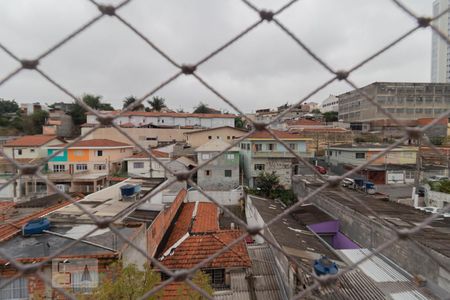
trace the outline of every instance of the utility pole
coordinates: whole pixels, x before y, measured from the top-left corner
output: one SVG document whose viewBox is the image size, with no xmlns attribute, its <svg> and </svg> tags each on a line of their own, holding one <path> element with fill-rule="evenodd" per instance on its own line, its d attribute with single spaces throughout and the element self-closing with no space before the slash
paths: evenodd
<svg viewBox="0 0 450 300">
<path fill-rule="evenodd" d="M 419 137 L 417 143 L 416 162 L 416 171 L 414 185 L 414 194 L 413 192 L 414 200 L 413 198 L 415 207 L 418 206 L 418 194 L 420 181 L 421 161 L 421 153 L 420 149 L 421 145 L 421 137 Z"/>
</svg>

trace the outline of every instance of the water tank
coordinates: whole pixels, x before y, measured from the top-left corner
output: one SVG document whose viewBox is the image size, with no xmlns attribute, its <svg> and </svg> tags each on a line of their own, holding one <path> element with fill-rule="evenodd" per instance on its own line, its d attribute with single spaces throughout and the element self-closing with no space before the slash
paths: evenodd
<svg viewBox="0 0 450 300">
<path fill-rule="evenodd" d="M 322 256 L 321 258 L 314 261 L 314 270 L 317 276 L 332 274 L 330 275 L 337 274 L 338 270 L 338 266 L 327 257 L 326 256 Z"/>
<path fill-rule="evenodd" d="M 50 221 L 46 218 L 40 218 L 38 219 L 32 220 L 25 224 L 22 229 L 22 234 L 26 236 L 30 235 L 43 233 L 44 230 L 48 230 L 50 227 Z"/>
<path fill-rule="evenodd" d="M 120 187 L 121 191 L 122 198 L 123 197 L 132 197 L 135 192 L 135 186 L 130 184 L 126 184 L 126 185 Z"/>
</svg>

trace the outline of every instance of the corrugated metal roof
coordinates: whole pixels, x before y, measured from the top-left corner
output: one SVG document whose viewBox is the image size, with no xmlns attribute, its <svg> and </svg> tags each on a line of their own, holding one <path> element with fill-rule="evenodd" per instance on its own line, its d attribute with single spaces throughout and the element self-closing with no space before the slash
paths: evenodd
<svg viewBox="0 0 450 300">
<path fill-rule="evenodd" d="M 373 256 L 358 265 L 357 269 L 364 273 L 367 277 L 371 279 L 376 287 L 385 294 L 385 297 L 389 297 L 393 299 L 416 299 L 420 300 L 425 299 L 435 299 L 423 294 L 427 292 L 416 286 L 412 280 L 412 276 L 400 267 L 381 254 L 377 254 L 376 256 Z M 335 251 L 347 262 L 350 263 L 356 263 L 372 253 L 370 249 L 347 249 Z"/>
</svg>

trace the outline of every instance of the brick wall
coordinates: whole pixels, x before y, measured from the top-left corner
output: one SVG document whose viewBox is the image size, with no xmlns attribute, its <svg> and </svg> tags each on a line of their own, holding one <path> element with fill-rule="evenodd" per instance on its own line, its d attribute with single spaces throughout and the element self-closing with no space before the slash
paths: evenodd
<svg viewBox="0 0 450 300">
<path fill-rule="evenodd" d="M 150 226 L 147 231 L 147 252 L 150 256 L 154 256 L 157 249 L 165 234 L 172 222 L 181 204 L 185 200 L 187 193 L 186 189 L 182 189 L 178 194 L 174 201 L 172 202 L 171 206 L 163 211 L 161 211 Z"/>
</svg>

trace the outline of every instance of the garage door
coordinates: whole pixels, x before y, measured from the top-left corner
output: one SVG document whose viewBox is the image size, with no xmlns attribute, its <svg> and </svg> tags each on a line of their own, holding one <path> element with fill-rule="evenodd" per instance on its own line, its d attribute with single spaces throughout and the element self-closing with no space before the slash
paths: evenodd
<svg viewBox="0 0 450 300">
<path fill-rule="evenodd" d="M 389 171 L 388 174 L 387 183 L 390 184 L 400 183 L 404 183 L 404 172 L 402 171 Z"/>
</svg>

